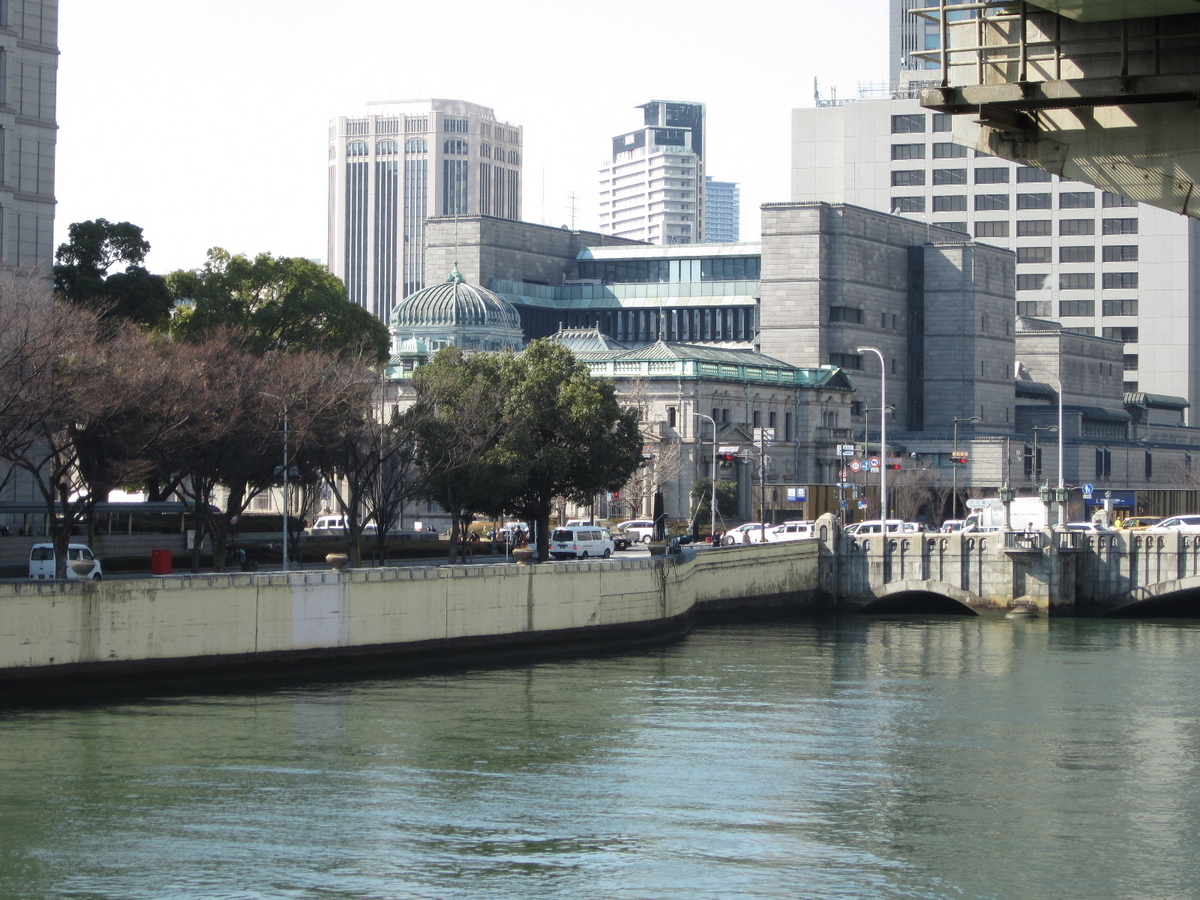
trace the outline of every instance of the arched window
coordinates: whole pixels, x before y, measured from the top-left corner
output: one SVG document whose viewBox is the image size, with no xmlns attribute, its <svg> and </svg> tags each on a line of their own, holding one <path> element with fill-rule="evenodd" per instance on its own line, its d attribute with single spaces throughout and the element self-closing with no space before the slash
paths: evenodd
<svg viewBox="0 0 1200 900">
<path fill-rule="evenodd" d="M 515 150 L 510 150 L 508 154 L 508 159 L 509 163 L 514 165 L 519 163 L 519 153 Z"/>
<path fill-rule="evenodd" d="M 428 142 L 424 139 L 412 139 L 405 142 L 405 153 L 423 153 L 428 152 Z"/>
<path fill-rule="evenodd" d="M 376 154 L 383 155 L 395 154 L 399 152 L 399 146 L 397 141 L 393 140 L 382 140 L 377 142 L 376 147 Z"/>
<path fill-rule="evenodd" d="M 468 145 L 466 141 L 458 139 L 448 140 L 444 142 L 444 154 L 457 154 L 466 155 L 468 151 Z"/>
<path fill-rule="evenodd" d="M 347 156 L 367 156 L 369 151 L 367 142 L 361 141 L 353 141 L 348 143 L 347 148 Z"/>
</svg>

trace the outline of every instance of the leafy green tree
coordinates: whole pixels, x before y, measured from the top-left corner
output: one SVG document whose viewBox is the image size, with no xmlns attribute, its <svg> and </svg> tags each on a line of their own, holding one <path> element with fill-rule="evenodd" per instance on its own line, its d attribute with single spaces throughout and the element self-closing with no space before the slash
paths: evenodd
<svg viewBox="0 0 1200 900">
<path fill-rule="evenodd" d="M 588 503 L 600 491 L 618 490 L 642 462 L 642 443 L 635 409 L 622 409 L 617 400 L 615 387 L 611 382 L 593 380 L 587 367 L 565 347 L 555 341 L 540 340 L 531 342 L 521 355 L 499 357 L 504 430 L 499 446 L 506 461 L 520 472 L 520 485 L 507 506 L 535 525 L 539 560 L 548 559 L 550 516 L 554 499 L 560 496 L 578 504 Z"/>
<path fill-rule="evenodd" d="M 366 357 L 383 363 L 390 352 L 388 328 L 368 311 L 349 301 L 343 283 L 317 263 L 301 258 L 275 257 L 263 252 L 252 259 L 213 247 L 203 267 L 192 271 L 179 270 L 167 276 L 168 287 L 178 307 L 170 326 L 173 337 L 197 339 L 225 327 L 250 333 L 252 347 L 261 353 L 273 350 L 313 350 L 351 358 Z"/>
<path fill-rule="evenodd" d="M 502 371 L 503 358 L 492 354 L 467 354 L 453 346 L 440 351 L 429 364 L 416 370 L 413 380 L 417 399 L 401 426 L 402 433 L 411 432 L 415 439 L 415 462 L 419 472 L 420 495 L 441 505 L 452 518 L 449 558 L 452 562 L 476 512 L 499 515 L 520 487 L 525 471 L 521 461 L 506 453 L 500 443 L 509 424 L 504 418 Z"/>
<path fill-rule="evenodd" d="M 165 278 L 149 273 L 142 265 L 151 245 L 143 236 L 141 228 L 128 222 L 112 223 L 103 218 L 69 225 L 69 241 L 58 247 L 54 272 L 56 290 L 62 298 L 91 308 L 105 318 L 129 320 L 143 327 L 156 327 L 165 322 L 173 305 Z M 110 272 L 114 267 L 122 264 L 124 271 Z"/>
</svg>

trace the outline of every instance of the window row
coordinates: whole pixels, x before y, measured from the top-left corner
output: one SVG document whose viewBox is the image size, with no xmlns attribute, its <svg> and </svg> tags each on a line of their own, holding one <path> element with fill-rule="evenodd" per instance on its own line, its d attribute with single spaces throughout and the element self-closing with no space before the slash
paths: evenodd
<svg viewBox="0 0 1200 900">
<path fill-rule="evenodd" d="M 924 133 L 926 129 L 926 114 L 922 113 L 895 115 L 891 117 L 891 130 L 893 134 Z M 950 114 L 932 113 L 931 132 L 951 132 L 952 119 Z"/>
<path fill-rule="evenodd" d="M 1095 317 L 1095 299 L 1058 301 L 1058 317 Z M 1101 305 L 1103 317 L 1130 317 L 1138 315 L 1138 300 L 1103 300 Z M 1038 318 L 1049 318 L 1053 316 L 1053 302 L 1048 300 L 1037 301 L 1017 301 L 1017 315 Z M 1104 337 L 1131 342 L 1137 342 L 1137 328 L 1107 327 L 1103 329 Z M 1086 329 L 1072 328 L 1071 331 L 1092 334 L 1095 329 Z"/>
<path fill-rule="evenodd" d="M 1059 277 L 1059 290 L 1095 290 L 1095 272 L 1081 272 L 1079 273 L 1061 273 Z M 1102 273 L 1102 289 L 1109 290 L 1123 289 L 1128 290 L 1137 289 L 1139 280 L 1136 272 Z M 1041 290 L 1050 276 L 1046 273 L 1019 273 L 1017 277 L 1016 290 Z"/>
<path fill-rule="evenodd" d="M 1059 246 L 1059 263 L 1093 263 L 1096 257 L 1096 248 L 1093 244 L 1079 246 Z M 1017 247 L 1017 264 L 1028 264 L 1049 263 L 1053 261 L 1053 248 L 1048 246 Z M 1136 262 L 1139 257 L 1139 248 L 1135 245 L 1111 245 L 1102 247 L 1102 261 L 1107 262 Z"/>
<path fill-rule="evenodd" d="M 1016 224 L 1016 236 L 1021 237 L 1040 237 L 1053 235 L 1052 219 L 1018 220 Z M 1059 236 L 1087 236 L 1095 234 L 1095 221 L 1091 219 L 1061 219 L 1059 223 Z M 1010 237 L 1010 222 L 1003 221 L 976 221 L 974 227 L 975 237 Z M 1103 219 L 1102 224 L 1102 235 L 1138 234 L 1138 219 Z M 1137 259 L 1137 247 L 1129 245 L 1118 248 L 1105 248 L 1105 261 L 1132 261 Z M 1109 257 L 1110 250 L 1115 254 L 1126 254 Z"/>
</svg>

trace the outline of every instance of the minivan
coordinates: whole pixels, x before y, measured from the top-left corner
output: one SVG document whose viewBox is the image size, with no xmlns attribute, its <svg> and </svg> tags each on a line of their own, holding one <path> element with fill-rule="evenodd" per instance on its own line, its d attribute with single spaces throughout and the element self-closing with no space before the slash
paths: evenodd
<svg viewBox="0 0 1200 900">
<path fill-rule="evenodd" d="M 68 546 L 68 564 L 66 568 L 66 577 L 70 580 L 84 578 L 99 581 L 102 577 L 101 564 L 87 545 L 71 542 Z M 32 546 L 29 563 L 29 578 L 36 580 L 55 579 L 55 551 L 53 543 L 39 543 Z M 90 572 L 82 576 L 76 573 L 69 563 L 74 560 L 90 560 L 93 564 Z"/>
<path fill-rule="evenodd" d="M 615 544 L 607 529 L 591 526 L 574 526 L 555 529 L 551 534 L 550 545 L 550 556 L 555 559 L 583 559 L 599 557 L 606 558 L 610 557 L 615 549 Z"/>
<path fill-rule="evenodd" d="M 310 534 L 314 536 L 344 536 L 346 532 L 346 517 L 342 515 L 323 515 L 318 518 L 310 530 Z M 376 533 L 376 526 L 374 522 L 365 524 L 363 531 L 363 535 L 372 535 Z"/>
</svg>

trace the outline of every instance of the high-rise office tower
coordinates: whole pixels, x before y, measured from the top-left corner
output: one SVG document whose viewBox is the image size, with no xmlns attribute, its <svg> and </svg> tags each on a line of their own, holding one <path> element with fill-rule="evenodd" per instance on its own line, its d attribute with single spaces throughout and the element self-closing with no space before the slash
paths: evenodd
<svg viewBox="0 0 1200 900">
<path fill-rule="evenodd" d="M 372 101 L 367 116 L 338 118 L 329 124 L 328 267 L 345 282 L 349 297 L 387 322 L 396 302 L 426 285 L 428 279 L 441 280 L 449 273 L 425 271 L 425 219 L 438 216 L 484 215 L 517 220 L 521 214 L 522 128 L 497 121 L 491 108 L 456 100 Z"/>
<path fill-rule="evenodd" d="M 18 4 L 0 1 L 0 264 L 24 268 L 49 265 L 53 262 L 54 176 L 55 172 L 57 45 L 58 0 L 31 0 Z"/>
<path fill-rule="evenodd" d="M 611 160 L 601 170 L 600 207 L 600 233 L 658 244 L 697 243 L 705 241 L 704 104 L 655 100 L 639 106 L 644 112 L 644 127 L 613 137 Z"/>
<path fill-rule="evenodd" d="M 740 238 L 740 193 L 738 183 L 716 181 L 708 175 L 705 186 L 705 242 L 712 243 L 738 242 Z"/>
</svg>

